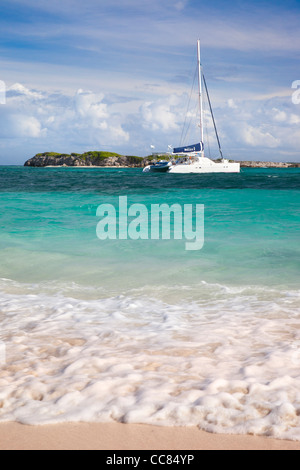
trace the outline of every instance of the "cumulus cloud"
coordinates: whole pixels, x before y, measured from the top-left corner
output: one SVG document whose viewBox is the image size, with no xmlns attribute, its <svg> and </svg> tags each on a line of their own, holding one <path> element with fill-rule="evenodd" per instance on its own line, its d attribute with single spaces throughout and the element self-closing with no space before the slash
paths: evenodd
<svg viewBox="0 0 300 470">
<path fill-rule="evenodd" d="M 178 109 L 179 101 L 178 97 L 172 96 L 166 99 L 161 99 L 154 102 L 148 102 L 144 103 L 141 107 L 142 124 L 145 129 L 151 129 L 155 131 L 160 131 L 164 132 L 172 130 L 179 130 L 178 120 L 181 118 L 180 113 Z"/>
<path fill-rule="evenodd" d="M 280 139 L 274 137 L 271 133 L 264 130 L 262 126 L 254 127 L 250 125 L 245 125 L 242 131 L 243 138 L 245 143 L 253 147 L 260 147 L 275 148 L 280 145 Z"/>
<path fill-rule="evenodd" d="M 233 155 L 239 155 L 240 160 L 249 158 L 249 152 L 252 148 L 257 150 L 257 160 L 261 155 L 265 159 L 275 160 L 282 159 L 286 159 L 290 160 L 291 156 L 295 161 L 299 161 L 299 156 L 300 135 L 299 131 L 300 115 L 300 107 L 295 106 L 289 97 L 283 96 L 274 96 L 271 98 L 234 101 L 230 99 L 225 107 L 217 110 L 221 127 L 221 134 L 227 148 L 233 149 Z"/>
<path fill-rule="evenodd" d="M 14 84 L 8 88 L 7 93 L 8 97 L 11 98 L 17 98 L 17 99 L 21 97 L 26 98 L 36 99 L 38 100 L 43 98 L 43 94 L 40 92 L 28 89 L 28 88 L 23 85 L 19 83 Z"/>
<path fill-rule="evenodd" d="M 45 136 L 46 134 L 46 129 L 43 129 L 41 123 L 33 116 L 27 116 L 20 114 L 6 113 L 4 121 L 0 129 L 0 134 L 1 138 L 6 139 L 27 139 L 33 138 L 33 139 Z"/>
<path fill-rule="evenodd" d="M 273 119 L 278 122 L 283 122 L 287 120 L 287 113 L 284 111 L 280 110 L 276 108 L 272 108 L 271 112 L 273 113 Z"/>
<path fill-rule="evenodd" d="M 86 92 L 80 88 L 76 93 L 75 100 L 75 107 L 78 114 L 82 117 L 91 120 L 95 124 L 104 119 L 108 119 L 107 105 L 103 103 L 104 95 L 102 94 L 95 94 L 91 92 Z"/>
<path fill-rule="evenodd" d="M 26 116 L 13 115 L 12 117 L 14 122 L 14 128 L 15 134 L 24 137 L 29 137 L 36 138 L 41 137 L 43 133 L 46 134 L 46 129 L 42 130 L 41 123 L 33 116 L 30 117 Z"/>
<path fill-rule="evenodd" d="M 18 139 L 19 142 L 25 139 L 38 141 L 43 149 L 61 147 L 62 143 L 66 146 L 84 145 L 88 148 L 119 145 L 126 143 L 129 139 L 129 134 L 123 129 L 120 117 L 117 112 L 111 112 L 110 108 L 104 101 L 104 94 L 91 92 L 80 89 L 71 97 L 62 92 L 53 94 L 29 89 L 20 84 L 15 84 L 9 88 L 7 95 L 7 105 L 0 108 L 0 118 L 2 123 L 0 135 L 8 139 Z"/>
<path fill-rule="evenodd" d="M 187 136 L 190 142 L 186 141 L 182 144 L 195 143 L 199 138 L 198 118 L 196 108 L 192 108 L 186 117 L 187 94 L 173 93 L 164 97 L 160 95 L 149 99 L 132 100 L 128 97 L 95 92 L 81 89 L 74 93 L 38 91 L 16 83 L 8 89 L 6 106 L 0 106 L 0 134 L 2 141 L 0 146 L 26 148 L 33 146 L 39 151 L 53 150 L 66 152 L 99 149 L 115 150 L 125 154 L 148 155 L 151 143 L 159 151 L 167 151 L 168 145 L 179 146 L 184 122 L 191 120 L 191 132 Z M 215 115 L 224 153 L 241 160 L 253 158 L 253 150 L 257 159 L 277 160 L 299 160 L 300 136 L 299 130 L 300 116 L 300 106 L 294 105 L 288 96 L 273 96 L 273 98 L 240 100 L 236 98 L 229 98 L 225 105 L 215 108 Z M 205 137 L 205 147 L 212 150 L 211 157 L 218 157 L 218 151 L 213 128 L 207 108 L 204 113 L 206 122 Z"/>
<path fill-rule="evenodd" d="M 90 139 L 95 141 L 99 145 L 119 145 L 128 141 L 129 139 L 129 134 L 122 127 L 119 115 L 111 112 L 108 105 L 103 102 L 104 98 L 104 94 L 96 94 L 90 91 L 86 92 L 80 89 L 76 94 L 74 100 L 74 108 L 73 123 L 78 131 L 90 136 Z"/>
</svg>

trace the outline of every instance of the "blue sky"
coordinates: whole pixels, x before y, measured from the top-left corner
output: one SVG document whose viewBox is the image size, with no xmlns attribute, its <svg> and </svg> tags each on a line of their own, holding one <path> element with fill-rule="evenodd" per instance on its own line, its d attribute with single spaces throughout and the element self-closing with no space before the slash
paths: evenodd
<svg viewBox="0 0 300 470">
<path fill-rule="evenodd" d="M 6 84 L 6 104 L 0 104 L 0 164 L 21 164 L 37 152 L 54 151 L 71 153 L 89 150 L 109 150 L 144 156 L 151 152 L 150 145 L 154 145 L 157 151 L 167 151 L 168 145 L 179 146 L 196 62 L 196 40 L 201 38 L 202 62 L 212 100 L 224 153 L 239 160 L 247 159 L 287 161 L 300 161 L 300 105 L 292 102 L 292 83 L 300 78 L 300 2 L 295 0 L 279 1 L 264 1 L 128 0 L 51 0 L 0 0 L 0 80 Z M 218 156 L 211 124 L 207 119 L 206 141 L 212 157 Z M 196 115 L 190 129 L 190 141 L 199 140 Z"/>
</svg>

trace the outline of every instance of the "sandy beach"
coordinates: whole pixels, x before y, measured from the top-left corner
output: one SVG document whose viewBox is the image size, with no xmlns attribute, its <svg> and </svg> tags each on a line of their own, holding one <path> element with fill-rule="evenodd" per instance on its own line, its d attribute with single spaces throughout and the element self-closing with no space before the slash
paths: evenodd
<svg viewBox="0 0 300 470">
<path fill-rule="evenodd" d="M 28 426 L 16 423 L 1 423 L 0 428 L 0 450 L 300 450 L 300 442 L 269 439 L 264 437 L 235 435 L 217 435 L 204 432 L 195 427 L 163 427 L 133 424 L 107 424 L 71 423 L 55 425 L 37 426 Z"/>
</svg>

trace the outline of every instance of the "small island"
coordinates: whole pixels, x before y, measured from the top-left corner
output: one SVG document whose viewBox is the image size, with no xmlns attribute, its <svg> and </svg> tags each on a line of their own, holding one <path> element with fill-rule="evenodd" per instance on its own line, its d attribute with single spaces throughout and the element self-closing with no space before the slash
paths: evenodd
<svg viewBox="0 0 300 470">
<path fill-rule="evenodd" d="M 126 156 L 111 152 L 97 151 L 91 151 L 81 154 L 74 153 L 68 154 L 63 154 L 52 152 L 48 152 L 36 154 L 34 157 L 26 161 L 24 166 L 31 167 L 110 167 L 126 167 L 131 168 L 144 166 L 144 158 L 135 156 Z"/>
<path fill-rule="evenodd" d="M 75 153 L 65 154 L 50 152 L 39 153 L 25 162 L 24 166 L 29 167 L 114 167 L 137 168 L 142 168 L 150 164 L 154 160 L 162 158 L 167 160 L 172 157 L 169 155 L 153 155 L 145 157 L 131 156 L 122 155 L 113 152 L 97 151 L 90 151 L 82 154 Z M 278 162 L 250 161 L 240 161 L 241 168 L 300 168 L 300 163 Z"/>
</svg>

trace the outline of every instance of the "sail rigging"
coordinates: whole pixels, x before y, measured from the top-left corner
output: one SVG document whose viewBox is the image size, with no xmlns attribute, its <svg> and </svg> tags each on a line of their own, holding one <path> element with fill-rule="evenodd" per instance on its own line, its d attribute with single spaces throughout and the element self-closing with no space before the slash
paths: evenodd
<svg viewBox="0 0 300 470">
<path fill-rule="evenodd" d="M 209 94 L 207 85 L 205 77 L 202 69 L 200 51 L 200 39 L 197 42 L 197 69 L 195 74 L 193 83 L 191 93 L 189 97 L 188 107 L 181 136 L 180 142 L 180 146 L 173 150 L 174 153 L 187 153 L 187 150 L 184 150 L 184 148 L 192 148 L 194 149 L 197 145 L 197 150 L 188 150 L 191 151 L 198 151 L 202 153 L 202 156 L 204 156 L 204 122 L 203 99 L 203 88 L 202 84 L 204 84 L 204 89 L 207 100 L 212 121 L 218 145 L 221 158 L 224 159 L 219 136 L 217 130 L 216 123 Z M 193 145 L 187 145 L 183 148 L 183 141 L 184 143 L 183 135 L 186 139 L 191 125 L 191 120 L 185 132 L 184 131 L 186 124 L 187 120 L 187 116 L 194 88 L 196 74 L 198 71 L 198 109 L 200 113 L 199 123 L 200 133 L 200 143 Z"/>
<path fill-rule="evenodd" d="M 205 86 L 206 94 L 208 101 L 209 106 L 212 119 L 216 136 L 218 144 L 220 154 L 222 159 L 223 159 L 223 155 L 220 142 L 219 136 L 217 130 L 216 124 L 213 111 L 212 108 L 211 101 L 209 95 L 207 86 L 204 74 L 202 74 L 203 80 Z"/>
</svg>

